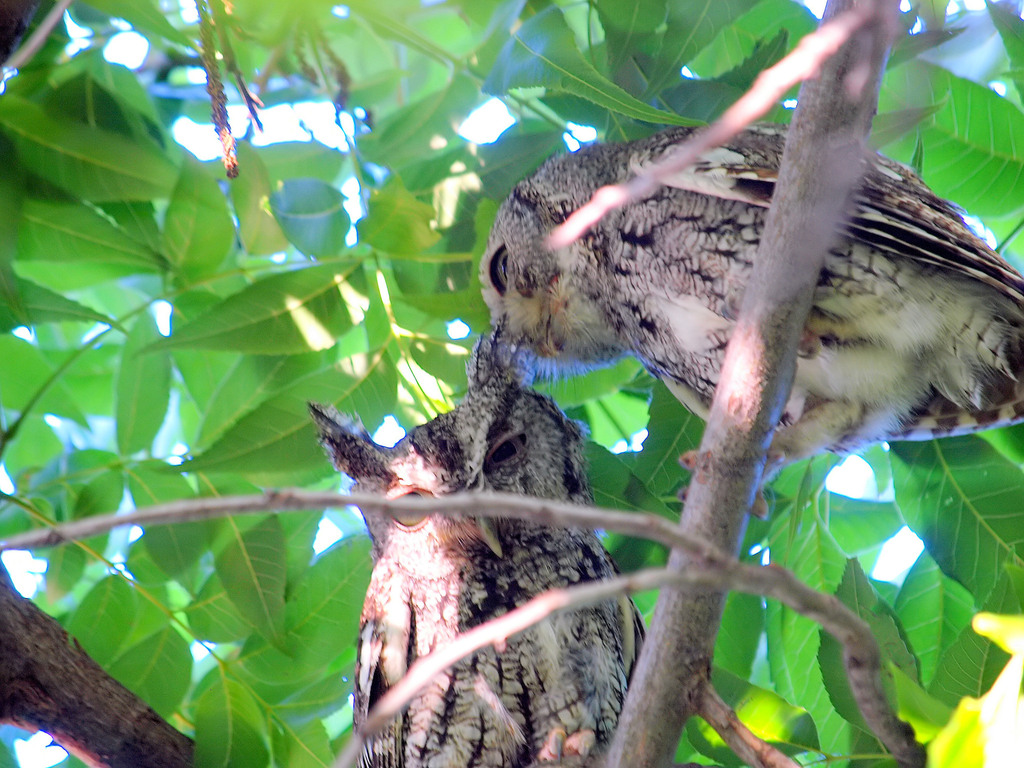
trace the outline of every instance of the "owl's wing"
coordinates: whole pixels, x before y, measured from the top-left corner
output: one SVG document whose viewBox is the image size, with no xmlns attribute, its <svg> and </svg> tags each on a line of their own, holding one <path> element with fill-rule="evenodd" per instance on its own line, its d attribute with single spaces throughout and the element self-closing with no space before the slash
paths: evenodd
<svg viewBox="0 0 1024 768">
<path fill-rule="evenodd" d="M 910 168 L 877 155 L 877 160 L 869 165 L 854 198 L 856 207 L 843 229 L 851 239 L 869 244 L 880 251 L 979 281 L 999 291 L 1016 303 L 1024 303 L 1024 279 L 966 225 L 958 209 L 932 192 Z M 742 133 L 728 144 L 708 151 L 693 165 L 667 178 L 664 182 L 671 187 L 766 208 L 770 205 L 777 179 L 785 138 L 785 126 L 758 125 Z M 635 173 L 664 158 L 671 145 L 646 155 L 630 169 Z"/>
<path fill-rule="evenodd" d="M 623 649 L 622 655 L 627 679 L 629 679 L 645 638 L 646 631 L 643 617 L 636 605 L 628 596 L 622 596 L 619 600 L 619 615 L 622 627 Z"/>
<path fill-rule="evenodd" d="M 353 710 L 354 722 L 357 727 L 366 721 L 368 712 L 397 680 L 389 679 L 395 672 L 389 674 L 385 648 L 388 641 L 383 622 L 370 618 L 365 618 L 361 628 L 357 648 Z M 360 768 L 404 768 L 404 756 L 402 733 L 404 716 L 399 716 L 380 731 L 367 740 L 360 762 Z"/>
</svg>

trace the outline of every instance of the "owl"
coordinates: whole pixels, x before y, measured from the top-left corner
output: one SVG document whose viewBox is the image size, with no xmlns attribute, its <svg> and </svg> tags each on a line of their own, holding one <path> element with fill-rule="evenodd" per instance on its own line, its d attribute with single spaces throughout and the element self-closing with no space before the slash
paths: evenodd
<svg viewBox="0 0 1024 768">
<path fill-rule="evenodd" d="M 636 142 L 586 146 L 576 153 L 551 159 L 513 189 L 498 211 L 479 272 L 494 324 L 513 342 L 533 349 L 544 368 L 585 367 L 633 354 L 693 412 L 706 419 L 777 179 L 786 127 L 759 124 L 740 134 L 731 144 L 711 151 L 649 195 L 606 216 L 576 243 L 551 253 L 543 238 L 602 186 L 622 182 L 658 162 L 693 131 L 676 127 Z M 794 385 L 772 445 L 772 457 L 779 465 L 827 450 L 844 453 L 881 439 L 925 439 L 1015 422 L 1024 417 L 1024 349 L 1024 280 L 967 226 L 952 205 L 934 195 L 910 169 L 877 155 L 866 159 L 850 214 L 824 263 L 801 343 Z"/>
<path fill-rule="evenodd" d="M 611 738 L 623 702 L 629 673 L 643 634 L 643 620 L 628 597 L 594 606 L 560 613 L 494 647 L 486 647 L 437 677 L 385 731 L 370 737 L 362 757 L 361 768 L 523 768 L 542 762 L 596 755 Z M 516 608 L 547 589 L 611 578 L 617 571 L 594 531 L 551 527 L 514 519 L 366 512 L 364 516 L 373 544 L 373 571 L 362 613 L 355 674 L 354 719 L 358 728 L 377 699 L 402 677 L 412 662 L 449 642 L 460 633 Z M 497 342 L 481 340 L 469 363 L 469 390 L 458 407 L 413 430 L 391 450 L 375 444 L 358 424 L 329 407 L 309 405 L 322 442 L 336 468 L 355 479 L 356 489 L 393 499 L 410 494 L 435 497 L 466 491 L 503 491 L 580 504 L 591 503 L 580 427 L 565 417 L 552 400 L 524 387 L 514 357 Z"/>
</svg>

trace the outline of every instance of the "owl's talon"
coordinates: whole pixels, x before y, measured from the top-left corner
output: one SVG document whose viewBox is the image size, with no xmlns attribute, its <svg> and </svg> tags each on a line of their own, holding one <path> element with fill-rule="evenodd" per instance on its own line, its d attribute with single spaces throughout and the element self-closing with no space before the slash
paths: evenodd
<svg viewBox="0 0 1024 768">
<path fill-rule="evenodd" d="M 588 729 L 575 732 L 567 738 L 563 747 L 563 755 L 576 755 L 582 757 L 587 757 L 590 753 L 596 743 L 596 736 L 593 730 Z"/>
<path fill-rule="evenodd" d="M 768 504 L 765 498 L 763 490 L 760 490 L 756 495 L 750 510 L 750 514 L 760 519 L 767 519 L 769 512 Z"/>
<path fill-rule="evenodd" d="M 567 735 L 564 729 L 560 728 L 555 728 L 550 733 L 544 745 L 538 754 L 537 758 L 537 762 L 555 762 L 560 761 L 563 753 L 563 748 L 566 742 Z"/>
<path fill-rule="evenodd" d="M 556 728 L 551 731 L 545 744 L 537 756 L 537 762 L 559 762 L 565 757 L 570 756 L 587 757 L 596 744 L 596 736 L 594 731 L 590 729 L 580 730 L 568 736 L 563 728 Z"/>
<path fill-rule="evenodd" d="M 696 469 L 698 461 L 699 451 L 696 449 L 691 449 L 680 455 L 679 460 L 680 465 L 685 469 L 692 472 Z"/>
<path fill-rule="evenodd" d="M 822 349 L 822 343 L 821 336 L 805 328 L 798 344 L 797 352 L 800 358 L 808 359 L 817 357 L 820 353 Z"/>
</svg>

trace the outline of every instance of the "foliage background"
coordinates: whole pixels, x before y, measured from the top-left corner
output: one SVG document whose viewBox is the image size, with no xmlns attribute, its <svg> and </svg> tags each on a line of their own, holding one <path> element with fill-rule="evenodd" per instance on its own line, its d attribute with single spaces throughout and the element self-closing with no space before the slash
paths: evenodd
<svg viewBox="0 0 1024 768">
<path fill-rule="evenodd" d="M 348 3 L 236 0 L 229 33 L 239 68 L 267 105 L 335 100 L 350 143 L 342 151 L 312 140 L 255 147 L 251 128 L 239 148 L 241 176 L 228 182 L 219 163 L 201 163 L 172 139 L 172 127 L 181 116 L 208 123 L 209 101 L 193 82 L 197 28 L 174 2 L 99 0 L 74 4 L 72 18 L 93 33 L 74 47 L 61 26 L 0 95 L 0 538 L 32 528 L 151 503 L 258 491 L 264 487 L 337 485 L 306 415 L 306 400 L 329 402 L 359 415 L 372 432 L 391 413 L 407 429 L 451 407 L 465 388 L 464 363 L 474 335 L 489 326 L 475 268 L 497 205 L 514 183 L 558 150 L 570 125 L 594 126 L 600 139 L 625 140 L 667 125 L 710 121 L 815 25 L 805 6 L 788 0 L 382 1 Z M 328 766 L 352 721 L 348 703 L 358 614 L 369 572 L 368 544 L 352 511 L 330 509 L 325 515 L 344 535 L 326 551 L 313 552 L 322 511 L 151 528 L 138 539 L 124 531 L 36 554 L 47 562 L 41 590 L 33 597 L 68 628 L 94 659 L 176 725 L 196 737 L 199 763 L 262 766 Z M 1024 596 L 1024 426 L 982 436 L 872 448 L 866 454 L 879 492 L 854 500 L 828 491 L 823 482 L 837 459 L 825 456 L 788 469 L 772 486 L 768 521 L 751 520 L 744 557 L 789 566 L 814 587 L 837 594 L 873 623 L 891 666 L 891 682 L 904 714 L 928 740 L 947 723 L 963 698 L 984 696 L 1010 656 L 969 626 L 977 610 L 1017 614 Z M 916 167 L 937 192 L 966 208 L 1019 267 L 1024 241 L 1024 23 L 1018 2 L 965 9 L 939 2 L 903 5 L 906 33 L 893 48 L 872 139 L 884 153 Z M 806 762 L 884 763 L 881 747 L 863 727 L 842 677 L 838 648 L 815 624 L 754 596 L 730 595 L 714 661 L 716 682 L 755 731 Z M 570 415 L 586 422 L 598 505 L 678 516 L 677 492 L 686 484 L 680 453 L 696 444 L 703 426 L 632 361 L 548 385 Z M 903 579 L 871 580 L 870 574 L 883 544 L 906 525 L 926 547 Z M 517 121 L 494 144 L 474 145 L 459 136 L 457 127 L 486 100 L 497 95 Z M 967 699 L 931 751 L 936 765 L 968 765 L 961 751 L 984 729 Z M 137 72 L 104 59 L 103 46 L 128 24 L 151 41 L 149 58 Z M 736 761 L 700 722 L 690 722 L 677 752 L 679 760 Z M 614 536 L 607 539 L 623 570 L 664 561 L 659 547 Z M 610 447 L 649 430 L 641 451 L 612 454 Z M 11 728 L 0 730 L 0 765 L 13 765 Z M 449 337 L 448 323 L 457 317 L 474 334 L 464 341 Z M 769 118 L 787 122 L 791 110 L 779 104 Z M 364 214 L 351 236 L 353 200 Z"/>
</svg>

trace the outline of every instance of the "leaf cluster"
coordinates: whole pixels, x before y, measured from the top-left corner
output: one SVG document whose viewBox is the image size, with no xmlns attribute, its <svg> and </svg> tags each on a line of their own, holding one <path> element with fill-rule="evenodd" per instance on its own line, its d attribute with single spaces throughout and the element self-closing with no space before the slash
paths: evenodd
<svg viewBox="0 0 1024 768">
<path fill-rule="evenodd" d="M 290 485 L 331 487 L 339 482 L 318 447 L 304 404 L 313 399 L 359 415 L 372 432 L 390 415 L 407 429 L 451 407 L 465 389 L 464 363 L 474 336 L 488 328 L 476 267 L 496 206 L 514 184 L 588 125 L 604 140 L 634 139 L 665 125 L 711 121 L 817 23 L 805 6 L 788 0 L 481 0 L 282 3 L 236 0 L 230 20 L 236 64 L 259 87 L 267 135 L 238 127 L 240 176 L 228 182 L 216 160 L 200 161 L 177 141 L 194 123 L 209 124 L 209 103 L 196 81 L 198 28 L 157 0 L 95 0 L 70 11 L 91 36 L 72 42 L 61 28 L 5 86 L 0 105 L 0 440 L 0 536 L 119 509 Z M 358 613 L 369 574 L 369 545 L 353 510 L 320 510 L 254 519 L 233 518 L 113 534 L 42 553 L 47 573 L 35 600 L 56 616 L 103 667 L 196 739 L 199 765 L 324 766 L 352 726 L 349 704 Z M 835 593 L 874 627 L 889 664 L 893 695 L 922 738 L 932 739 L 934 765 L 954 765 L 986 732 L 979 718 L 955 707 L 990 690 L 1007 661 L 1007 650 L 969 626 L 976 611 L 1019 614 L 1024 596 L 1024 427 L 974 437 L 873 448 L 866 454 L 878 491 L 854 500 L 826 489 L 831 456 L 792 467 L 770 488 L 771 519 L 749 524 L 743 557 L 785 565 L 817 589 Z M 1014 238 L 1024 223 L 1024 115 L 1021 110 L 1024 26 L 1017 5 L 1003 3 L 947 15 L 912 6 L 886 72 L 873 137 L 882 152 L 916 167 L 930 186 L 971 213 L 1014 262 L 1024 254 Z M 730 595 L 715 654 L 715 683 L 755 733 L 806 761 L 884 765 L 886 757 L 852 705 L 835 642 L 804 618 L 755 596 Z M 541 386 L 590 430 L 589 460 L 598 505 L 675 516 L 686 476 L 676 459 L 698 442 L 703 427 L 633 361 Z M 467 116 L 496 96 L 516 120 L 493 144 L 473 144 L 458 133 Z M 870 578 L 884 545 L 906 525 L 925 548 L 895 582 Z M 736 763 L 712 731 L 692 721 L 680 741 L 678 759 Z M 150 56 L 137 72 L 105 60 L 104 46 L 128 25 L 149 41 Z M 608 545 L 625 571 L 665 561 L 665 551 L 647 543 L 608 535 Z M 304 139 L 273 140 L 272 125 L 303 120 Z M 469 339 L 451 338 L 454 319 L 469 327 Z M 788 101 L 768 117 L 788 121 Z"/>
</svg>

